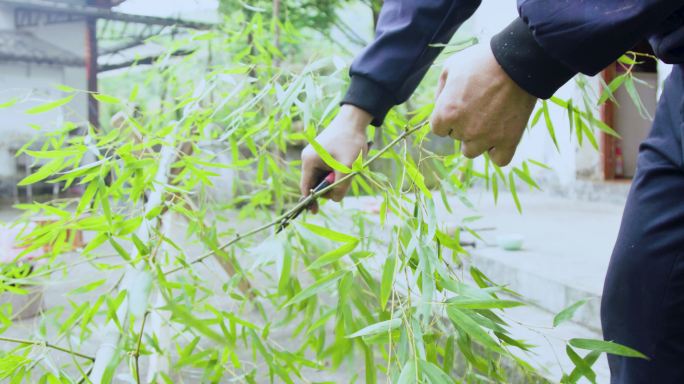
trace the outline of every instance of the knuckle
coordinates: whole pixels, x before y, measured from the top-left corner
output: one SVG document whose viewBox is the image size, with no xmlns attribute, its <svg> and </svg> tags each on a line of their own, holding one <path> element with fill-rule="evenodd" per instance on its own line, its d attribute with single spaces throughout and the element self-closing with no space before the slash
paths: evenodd
<svg viewBox="0 0 684 384">
<path fill-rule="evenodd" d="M 314 161 L 317 155 L 314 151 L 310 151 L 306 149 L 304 150 L 303 150 L 301 154 L 301 158 L 302 162 L 306 164 L 310 163 Z"/>
</svg>

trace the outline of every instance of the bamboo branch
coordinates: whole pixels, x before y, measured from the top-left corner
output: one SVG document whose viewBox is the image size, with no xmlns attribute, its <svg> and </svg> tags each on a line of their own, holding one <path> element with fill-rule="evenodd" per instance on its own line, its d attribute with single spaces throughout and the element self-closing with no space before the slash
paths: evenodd
<svg viewBox="0 0 684 384">
<path fill-rule="evenodd" d="M 236 234 L 234 238 L 218 247 L 217 250 L 222 250 L 236 243 L 241 240 L 252 236 L 277 225 L 284 223 L 293 213 L 310 205 L 314 200 L 330 191 L 340 184 L 362 172 L 360 171 L 354 171 L 335 181 L 334 183 L 318 192 L 309 195 L 289 210 L 274 220 L 268 223 L 253 229 L 243 234 Z M 362 170 L 367 168 L 378 159 L 397 144 L 425 126 L 428 122 L 424 122 L 414 127 L 405 129 L 405 131 L 380 150 L 373 156 L 364 162 Z M 185 269 L 188 265 L 192 265 L 201 262 L 215 254 L 216 250 L 211 250 L 191 261 L 187 265 L 183 265 L 164 272 L 165 276 Z"/>
<path fill-rule="evenodd" d="M 139 384 L 141 383 L 140 379 L 140 375 L 139 360 L 142 341 L 143 336 L 147 319 L 150 311 L 146 311 L 143 317 L 139 335 L 137 342 L 137 346 L 133 356 L 134 356 L 135 360 L 136 376 L 136 383 Z"/>
<path fill-rule="evenodd" d="M 42 346 L 59 351 L 73 355 L 79 357 L 93 361 L 95 360 L 95 358 L 66 348 L 51 344 L 46 341 L 34 341 L 30 340 L 18 339 L 6 337 L 0 337 L 0 341 L 2 341 L 20 344 L 38 346 Z"/>
</svg>

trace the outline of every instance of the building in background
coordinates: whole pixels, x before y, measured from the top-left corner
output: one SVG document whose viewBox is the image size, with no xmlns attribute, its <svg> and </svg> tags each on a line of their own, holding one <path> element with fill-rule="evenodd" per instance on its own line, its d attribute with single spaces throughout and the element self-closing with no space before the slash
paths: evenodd
<svg viewBox="0 0 684 384">
<path fill-rule="evenodd" d="M 154 62 L 159 54 L 132 57 L 130 50 L 143 50 L 147 39 L 152 36 L 177 33 L 189 29 L 205 29 L 212 26 L 208 23 L 184 21 L 174 17 L 158 17 L 127 14 L 114 9 L 126 0 L 0 0 L 0 105 L 6 104 L 0 111 L 0 197 L 16 196 L 15 183 L 38 164 L 29 164 L 27 159 L 15 157 L 16 151 L 30 140 L 43 133 L 61 127 L 66 120 L 84 128 L 89 123 L 97 127 L 99 123 L 98 103 L 86 93 L 79 93 L 69 104 L 42 114 L 32 115 L 26 113 L 30 108 L 67 96 L 57 86 L 63 85 L 80 90 L 96 92 L 98 74 L 112 70 Z"/>
</svg>

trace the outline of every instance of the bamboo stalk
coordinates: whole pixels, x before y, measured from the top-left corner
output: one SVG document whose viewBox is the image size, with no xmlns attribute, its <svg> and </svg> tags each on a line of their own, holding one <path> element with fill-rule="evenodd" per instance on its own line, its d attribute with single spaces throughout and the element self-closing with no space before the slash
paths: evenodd
<svg viewBox="0 0 684 384">
<path fill-rule="evenodd" d="M 295 212 L 306 207 L 319 197 L 325 194 L 340 184 L 360 173 L 360 171 L 354 171 L 335 181 L 334 183 L 318 192 L 312 193 L 292 208 L 272 221 L 242 234 L 236 234 L 234 238 L 216 248 L 222 250 L 234 244 L 243 239 L 251 237 L 265 230 L 283 223 Z M 364 169 L 369 166 L 398 143 L 424 127 L 428 123 L 424 122 L 415 127 L 406 130 L 400 135 L 380 150 L 363 164 Z M 199 263 L 216 254 L 213 249 L 189 262 L 188 265 Z M 186 266 L 180 266 L 165 272 L 165 275 L 171 274 L 177 272 L 186 268 Z"/>
<path fill-rule="evenodd" d="M 96 359 L 91 356 L 86 355 L 79 352 L 52 344 L 46 341 L 37 341 L 4 337 L 0 337 L 0 341 L 10 342 L 12 343 L 28 345 L 41 346 L 73 355 L 79 357 L 93 361 Z"/>
</svg>

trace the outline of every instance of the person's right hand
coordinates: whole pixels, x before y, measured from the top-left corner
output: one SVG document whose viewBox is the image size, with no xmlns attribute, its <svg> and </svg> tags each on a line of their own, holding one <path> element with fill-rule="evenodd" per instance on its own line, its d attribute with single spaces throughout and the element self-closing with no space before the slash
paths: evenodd
<svg viewBox="0 0 684 384">
<path fill-rule="evenodd" d="M 318 135 L 315 139 L 334 159 L 350 168 L 362 150 L 364 154 L 368 151 L 366 129 L 372 120 L 372 116 L 365 111 L 352 105 L 343 105 L 338 114 L 327 128 Z M 300 187 L 302 196 L 308 196 L 313 189 L 333 170 L 321 159 L 312 146 L 308 145 L 302 152 L 301 156 L 302 162 L 302 173 Z M 343 200 L 352 180 L 348 180 L 330 191 L 325 196 L 337 202 Z M 339 180 L 345 175 L 335 170 L 335 180 Z M 310 208 L 313 213 L 318 212 L 318 205 L 314 202 Z"/>
</svg>

